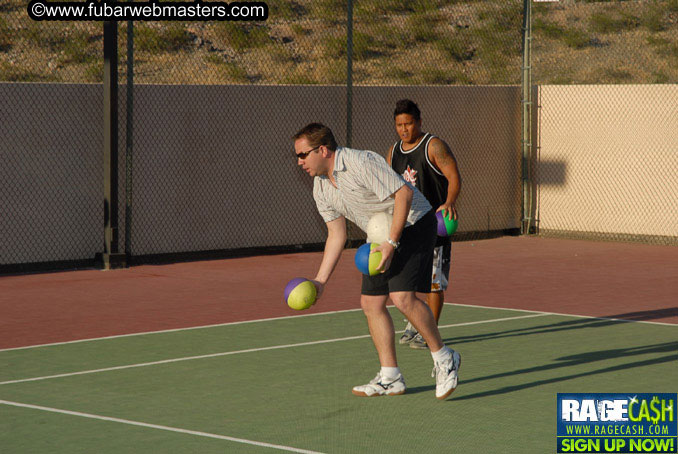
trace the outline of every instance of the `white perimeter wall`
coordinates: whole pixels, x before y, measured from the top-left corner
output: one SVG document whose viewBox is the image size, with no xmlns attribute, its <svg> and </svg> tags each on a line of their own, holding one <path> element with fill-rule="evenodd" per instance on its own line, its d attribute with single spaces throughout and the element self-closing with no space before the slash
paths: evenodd
<svg viewBox="0 0 678 454">
<path fill-rule="evenodd" d="M 630 235 L 678 236 L 678 85 L 627 85 L 605 86 L 539 86 L 537 125 L 539 162 L 537 167 L 538 197 L 538 215 L 541 230 L 607 233 Z"/>
</svg>

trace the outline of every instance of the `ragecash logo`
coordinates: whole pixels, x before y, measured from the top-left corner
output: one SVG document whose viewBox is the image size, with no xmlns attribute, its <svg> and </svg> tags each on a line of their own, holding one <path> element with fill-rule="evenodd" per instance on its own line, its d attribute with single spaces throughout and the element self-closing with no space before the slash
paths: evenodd
<svg viewBox="0 0 678 454">
<path fill-rule="evenodd" d="M 624 394 L 615 393 L 571 394 L 557 393 L 557 453 L 575 452 L 584 453 L 678 453 L 678 393 L 646 393 Z"/>
</svg>

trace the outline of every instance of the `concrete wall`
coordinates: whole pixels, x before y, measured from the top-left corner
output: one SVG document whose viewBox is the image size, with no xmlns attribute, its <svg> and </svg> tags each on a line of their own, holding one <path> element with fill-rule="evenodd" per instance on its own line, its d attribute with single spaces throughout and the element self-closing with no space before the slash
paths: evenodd
<svg viewBox="0 0 678 454">
<path fill-rule="evenodd" d="M 626 236 L 678 236 L 678 85 L 635 85 L 601 86 L 539 86 L 538 139 L 539 162 L 537 170 L 538 194 L 538 217 L 541 230 L 618 234 Z"/>
<path fill-rule="evenodd" d="M 296 166 L 290 136 L 307 122 L 320 121 L 332 127 L 340 144 L 345 143 L 346 119 L 346 87 L 284 86 L 173 86 L 139 85 L 135 87 L 131 252 L 136 255 L 323 242 L 326 229 L 315 208 L 311 193 L 311 179 Z M 103 242 L 102 123 L 103 96 L 100 85 L 32 84 L 0 83 L 0 149 L 3 163 L 0 172 L 0 264 L 88 259 L 101 250 Z M 464 186 L 459 202 L 460 232 L 516 228 L 520 220 L 519 153 L 520 112 L 519 91 L 517 87 L 354 87 L 353 146 L 384 153 L 396 139 L 392 114 L 396 99 L 407 96 L 418 102 L 423 111 L 424 127 L 448 141 L 458 159 Z M 121 105 L 120 158 L 124 170 L 125 116 Z M 124 221 L 125 175 L 120 171 L 121 228 Z M 124 245 L 124 229 L 119 240 Z"/>
</svg>

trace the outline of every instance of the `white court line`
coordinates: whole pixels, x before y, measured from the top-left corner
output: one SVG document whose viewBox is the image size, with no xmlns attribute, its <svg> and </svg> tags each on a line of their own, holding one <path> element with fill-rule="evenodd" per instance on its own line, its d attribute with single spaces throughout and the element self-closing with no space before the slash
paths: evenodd
<svg viewBox="0 0 678 454">
<path fill-rule="evenodd" d="M 44 380 L 105 372 L 158 365 L 194 360 L 219 357 L 245 353 L 249 353 L 305 346 L 331 343 L 368 338 L 369 334 L 363 335 L 298 343 L 294 344 L 280 345 L 217 353 L 186 357 L 168 359 L 164 360 L 105 368 L 99 369 L 74 372 L 45 376 L 13 380 L 0 382 L 0 385 L 4 385 Z M 439 326 L 440 329 L 445 328 L 491 323 L 544 316 L 549 314 L 532 314 L 528 315 L 477 321 L 446 325 Z M 398 334 L 404 331 L 397 331 Z"/>
<path fill-rule="evenodd" d="M 85 418 L 105 421 L 172 432 L 229 441 L 251 445 L 298 453 L 311 454 L 322 454 L 320 452 L 267 443 L 227 436 L 197 431 L 146 423 L 142 422 L 98 415 L 53 408 L 10 401 L 0 400 L 0 404 L 49 412 L 81 417 Z"/>
<path fill-rule="evenodd" d="M 286 316 L 224 323 L 153 331 L 133 333 L 92 338 L 81 339 L 69 341 L 50 343 L 0 349 L 0 352 L 38 348 L 105 340 L 129 337 L 159 334 L 194 330 L 237 325 L 262 322 L 282 320 L 303 317 L 309 317 L 361 311 L 362 309 L 352 309 Z M 663 322 L 642 321 L 610 318 L 561 313 L 528 310 L 523 309 L 495 307 L 444 302 L 445 305 L 485 309 L 511 311 L 549 315 L 606 320 L 622 322 L 629 322 L 670 326 L 676 326 L 676 324 Z M 394 307 L 392 304 L 388 307 Z"/>
<path fill-rule="evenodd" d="M 0 349 L 0 352 L 38 348 L 88 342 L 138 336 L 169 333 L 228 326 L 253 323 L 282 320 L 303 317 L 311 317 L 315 316 L 336 314 L 340 313 L 362 311 L 362 309 L 349 309 L 347 310 L 333 311 L 287 316 L 231 322 L 217 324 L 203 325 L 163 330 L 133 333 L 75 340 L 51 343 L 31 345 L 27 346 Z"/>
<path fill-rule="evenodd" d="M 448 305 L 473 308 L 490 309 L 512 311 L 559 316 L 578 318 L 601 320 L 631 323 L 638 323 L 658 325 L 678 327 L 678 325 L 674 323 L 662 322 L 658 322 L 638 320 L 620 319 L 608 317 L 599 317 L 573 314 L 539 311 L 529 310 L 523 309 L 505 308 L 463 304 L 455 303 L 443 303 Z"/>
</svg>

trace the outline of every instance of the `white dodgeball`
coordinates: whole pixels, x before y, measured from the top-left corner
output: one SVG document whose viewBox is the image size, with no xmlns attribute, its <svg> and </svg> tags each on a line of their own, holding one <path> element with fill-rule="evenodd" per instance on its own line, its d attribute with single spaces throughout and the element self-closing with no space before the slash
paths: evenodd
<svg viewBox="0 0 678 454">
<path fill-rule="evenodd" d="M 380 212 L 373 215 L 368 222 L 366 231 L 367 235 L 367 242 L 372 243 L 381 243 L 386 242 L 389 236 L 393 218 L 392 215 L 386 212 Z"/>
</svg>

